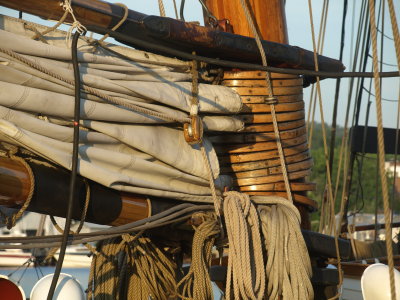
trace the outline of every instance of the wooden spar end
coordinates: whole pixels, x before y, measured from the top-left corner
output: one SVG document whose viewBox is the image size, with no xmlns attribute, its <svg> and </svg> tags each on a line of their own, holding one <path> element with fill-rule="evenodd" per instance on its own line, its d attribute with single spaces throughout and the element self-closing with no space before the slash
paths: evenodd
<svg viewBox="0 0 400 300">
<path fill-rule="evenodd" d="M 111 225 L 115 226 L 129 223 L 143 219 L 176 205 L 176 202 L 168 199 L 151 199 L 146 196 L 129 193 L 122 193 L 105 187 L 93 182 L 89 182 L 90 190 L 90 200 L 86 220 L 94 223 Z M 65 217 L 67 200 L 68 194 L 69 172 L 60 168 L 48 167 L 30 162 L 29 163 L 35 178 L 35 190 L 30 204 L 26 210 L 29 211 L 63 217 Z M 7 157 L 0 157 L 0 205 L 17 208 L 21 206 L 26 200 L 28 196 L 31 184 L 27 167 L 20 162 Z M 77 192 L 75 198 L 73 218 L 80 219 L 82 210 L 86 196 L 87 186 L 82 177 L 78 177 Z"/>
</svg>

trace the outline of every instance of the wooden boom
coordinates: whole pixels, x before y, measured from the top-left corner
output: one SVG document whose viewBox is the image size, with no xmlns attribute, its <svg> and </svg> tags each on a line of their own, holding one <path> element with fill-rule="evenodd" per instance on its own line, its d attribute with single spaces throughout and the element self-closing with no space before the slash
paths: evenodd
<svg viewBox="0 0 400 300">
<path fill-rule="evenodd" d="M 78 178 L 76 193 L 74 200 L 73 219 L 80 219 L 89 187 L 90 200 L 86 218 L 87 221 L 99 224 L 117 225 L 121 225 L 143 219 L 160 212 L 177 204 L 176 202 L 168 199 L 150 198 L 146 196 L 127 193 L 122 193 L 103 186 L 87 179 L 86 184 L 82 177 Z M 68 192 L 69 172 L 63 169 L 59 168 L 45 166 L 37 163 L 28 162 L 34 176 L 34 193 L 28 208 L 29 211 L 47 214 L 56 216 L 65 217 L 67 204 Z M 27 200 L 29 192 L 33 184 L 26 166 L 20 162 L 6 157 L 0 157 L 0 205 L 18 208 Z"/>
<path fill-rule="evenodd" d="M 211 57 L 253 63 L 260 63 L 260 56 L 255 40 L 247 35 L 247 31 L 236 31 L 240 34 L 233 34 L 209 27 L 200 26 L 165 17 L 150 16 L 129 9 L 128 19 L 117 31 L 152 43 L 172 47 L 192 53 L 194 50 L 197 54 Z M 263 37 L 273 41 L 262 41 L 270 66 L 314 70 L 314 63 L 313 52 L 298 47 L 286 45 L 287 37 L 285 22 L 280 20 L 277 26 L 281 29 L 280 38 L 276 39 L 268 33 Z M 124 9 L 117 5 L 98 0 L 87 1 L 83 0 L 72 0 L 72 7 L 77 18 L 83 25 L 93 25 L 105 28 L 111 28 L 121 20 L 124 14 Z M 46 19 L 59 20 L 64 13 L 59 0 L 26 0 L 22 1 L 8 0 L 0 0 L 0 5 L 39 16 Z M 320 71 L 332 71 L 339 72 L 344 70 L 344 66 L 340 61 L 323 56 L 318 56 L 319 67 Z M 262 14 L 268 17 L 275 9 L 273 5 L 262 4 Z M 230 1 L 222 1 L 224 6 L 229 7 Z M 279 3 L 278 10 L 282 10 L 283 6 Z M 261 15 L 257 15 L 257 20 L 261 19 Z M 69 16 L 66 21 L 72 22 Z M 275 24 L 274 21 L 267 24 Z"/>
</svg>

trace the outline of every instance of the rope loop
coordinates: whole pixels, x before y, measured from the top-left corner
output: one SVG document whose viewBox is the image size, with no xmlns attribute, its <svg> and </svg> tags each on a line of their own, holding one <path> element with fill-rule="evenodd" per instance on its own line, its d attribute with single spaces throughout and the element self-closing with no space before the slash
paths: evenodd
<svg viewBox="0 0 400 300">
<path fill-rule="evenodd" d="M 74 28 L 80 35 L 84 35 L 87 31 L 86 27 L 79 22 L 75 17 L 73 9 L 71 5 L 71 0 L 63 0 L 63 3 L 60 4 L 66 13 L 67 11 L 71 16 L 73 20 L 72 24 L 67 33 L 66 40 L 66 41 L 69 48 L 72 40 L 72 35 Z"/>
</svg>

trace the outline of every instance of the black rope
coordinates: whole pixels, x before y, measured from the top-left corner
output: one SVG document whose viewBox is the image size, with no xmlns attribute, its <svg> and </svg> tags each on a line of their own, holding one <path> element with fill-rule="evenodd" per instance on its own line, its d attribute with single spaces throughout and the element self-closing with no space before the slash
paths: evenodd
<svg viewBox="0 0 400 300">
<path fill-rule="evenodd" d="M 244 69 L 249 70 L 258 70 L 279 73 L 299 75 L 319 76 L 324 78 L 362 77 L 367 78 L 373 78 L 373 72 L 335 72 L 317 71 L 301 69 L 295 69 L 272 67 L 266 67 L 259 64 L 237 62 L 195 55 L 169 47 L 146 41 L 132 37 L 128 35 L 97 26 L 93 25 L 87 25 L 88 30 L 102 34 L 107 34 L 114 38 L 142 48 L 149 49 L 156 51 L 167 53 L 172 56 L 180 57 L 184 59 L 200 61 L 224 67 Z M 400 77 L 400 71 L 394 71 L 392 72 L 379 72 L 380 77 Z"/>
<path fill-rule="evenodd" d="M 398 100 L 394 99 L 390 99 L 381 97 L 381 100 L 391 102 L 398 102 Z M 374 94 L 369 90 L 367 88 L 363 87 L 363 90 L 369 94 L 370 95 L 374 97 L 376 97 L 375 94 Z"/>
<path fill-rule="evenodd" d="M 126 233 L 135 232 L 163 226 L 174 223 L 190 218 L 194 211 L 203 211 L 214 210 L 213 205 L 196 205 L 187 203 L 175 206 L 162 212 L 141 220 L 127 224 L 87 233 L 71 234 L 68 241 L 71 244 L 80 244 L 86 242 L 92 242 L 106 239 Z M 60 235 L 52 235 L 50 236 L 13 237 L 0 238 L 0 249 L 9 249 L 14 248 L 23 249 L 40 248 L 54 246 L 54 247 L 59 246 L 62 236 Z M 18 242 L 18 246 L 14 244 Z"/>
<path fill-rule="evenodd" d="M 393 38 L 389 36 L 384 33 L 379 29 L 377 27 L 377 31 L 381 34 L 388 39 L 393 40 L 395 40 Z"/>
<path fill-rule="evenodd" d="M 330 141 L 329 164 L 331 176 L 333 171 L 333 164 L 335 148 L 336 133 L 337 121 L 337 114 L 340 90 L 341 78 L 338 78 L 336 82 L 335 92 L 334 105 L 332 116 L 331 137 Z M 340 52 L 339 59 L 342 63 L 345 41 L 345 29 L 347 10 L 348 5 L 348 1 L 344 0 L 343 7 L 342 24 L 341 33 L 341 37 Z"/>
<path fill-rule="evenodd" d="M 384 60 L 378 60 L 379 63 L 383 65 L 394 67 L 398 67 L 397 66 L 396 64 L 392 64 L 384 62 L 382 61 Z M 371 54 L 368 54 L 369 59 L 370 58 L 373 58 Z M 381 51 L 381 52 L 383 56 L 383 51 Z"/>
<path fill-rule="evenodd" d="M 363 0 L 361 5 L 359 18 L 358 25 L 356 41 L 355 46 L 352 69 L 353 71 L 357 69 L 357 63 L 359 58 L 359 54 L 364 52 L 365 43 L 361 43 L 362 36 L 364 36 L 364 42 L 365 40 L 365 30 L 366 24 L 368 17 L 367 0 Z M 347 215 L 348 213 L 351 194 L 351 190 L 353 169 L 355 157 L 355 152 L 350 152 L 349 167 L 346 176 L 345 175 L 344 191 L 343 191 L 345 199 L 344 200 L 344 207 L 343 214 L 342 225 L 344 225 L 343 229 L 347 231 L 347 226 L 348 222 Z M 349 90 L 347 99 L 346 120 L 349 118 L 351 101 L 353 96 L 354 86 L 355 82 L 354 78 L 350 78 Z M 353 139 L 353 131 L 350 131 L 349 138 L 351 142 Z M 354 121 L 354 116 L 356 109 L 353 109 L 353 119 Z M 359 86 L 360 77 L 358 78 L 357 86 Z M 361 65 L 359 68 L 361 69 Z"/>
<path fill-rule="evenodd" d="M 180 9 L 180 20 L 184 22 L 185 22 L 184 16 L 184 12 L 185 0 L 181 0 Z"/>
<path fill-rule="evenodd" d="M 74 130 L 73 135 L 73 143 L 72 162 L 69 192 L 68 205 L 64 230 L 60 250 L 59 257 L 55 269 L 48 295 L 47 300 L 52 300 L 57 284 L 63 263 L 67 245 L 70 234 L 70 231 L 75 192 L 76 188 L 76 183 L 78 168 L 79 135 L 80 109 L 80 89 L 81 85 L 77 51 L 77 46 L 80 34 L 77 30 L 73 36 L 71 49 L 72 53 L 72 60 L 74 72 L 75 86 L 75 96 L 74 119 L 73 126 Z"/>
</svg>

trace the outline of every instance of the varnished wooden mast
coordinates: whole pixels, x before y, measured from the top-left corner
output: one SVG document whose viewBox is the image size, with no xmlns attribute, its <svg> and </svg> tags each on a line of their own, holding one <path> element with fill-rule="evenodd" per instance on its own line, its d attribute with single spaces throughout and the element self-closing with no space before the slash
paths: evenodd
<svg viewBox="0 0 400 300">
<path fill-rule="evenodd" d="M 219 159 L 223 165 L 226 159 L 232 171 L 227 173 L 233 176 L 238 190 L 253 195 L 277 195 L 285 197 L 285 193 L 275 186 L 279 182 L 280 186 L 284 186 L 282 180 L 271 176 L 269 169 L 260 165 L 263 160 L 259 157 L 254 158 L 252 165 L 258 164 L 254 173 L 233 170 L 244 165 L 235 161 L 238 155 L 245 156 L 254 155 L 250 151 L 266 144 L 256 140 L 258 135 L 259 139 L 265 135 L 274 135 L 272 130 L 265 125 L 272 125 L 269 112 L 265 110 L 257 113 L 253 108 L 250 122 L 246 123 L 243 135 L 247 132 L 249 127 L 258 126 L 252 143 L 243 144 L 246 148 L 239 145 L 221 146 L 217 147 L 217 153 L 223 157 Z M 273 42 L 288 44 L 288 38 L 284 5 L 284 0 L 246 0 L 261 38 Z M 225 73 L 222 84 L 233 88 L 241 95 L 244 103 L 251 102 L 259 106 L 265 105 L 262 99 L 268 96 L 265 80 L 265 74 L 261 72 L 246 72 L 239 70 L 234 70 Z M 206 0 L 207 9 L 219 20 L 227 20 L 235 34 L 254 37 L 249 26 L 240 0 Z M 300 175 L 294 178 L 293 174 L 289 174 L 293 199 L 301 214 L 302 220 L 302 228 L 309 229 L 310 225 L 308 209 L 316 207 L 315 202 L 305 196 L 305 191 L 313 189 L 313 184 L 303 182 L 306 174 L 310 169 L 309 165 L 303 167 Z M 295 97 L 293 104 L 303 105 L 302 96 L 302 85 L 297 83 L 301 79 L 296 76 L 290 76 L 282 74 L 271 74 L 273 90 L 278 100 L 277 107 L 287 101 L 286 97 Z M 290 147 L 294 155 L 285 158 L 289 172 L 291 158 L 297 159 L 300 155 L 301 164 L 305 162 L 311 162 L 308 152 L 297 148 L 295 147 Z M 304 123 L 304 109 L 297 108 L 294 113 L 303 113 L 302 117 L 294 116 L 286 123 L 300 129 L 298 122 Z M 303 144 L 307 148 L 306 133 L 298 134 Z M 268 160 L 277 159 L 276 150 Z M 262 119 L 264 124 L 259 125 L 255 119 Z M 282 135 L 281 122 L 278 117 L 278 125 Z M 279 91 L 281 84 L 285 86 L 285 90 Z M 284 143 L 283 147 L 288 147 L 288 143 Z M 297 186 L 301 186 L 301 192 Z M 221 136 L 222 140 L 227 137 Z M 248 177 L 243 180 L 243 176 Z M 256 90 L 260 92 L 255 94 Z M 261 181 L 266 184 L 260 184 Z"/>
<path fill-rule="evenodd" d="M 284 2 L 283 0 L 250 0 L 247 2 L 251 5 L 255 21 L 259 28 L 262 39 L 284 44 L 288 44 L 288 38 L 285 13 Z M 254 37 L 248 25 L 248 23 L 239 0 L 206 0 L 205 2 L 210 11 L 219 19 L 227 19 L 233 27 L 233 33 L 251 37 Z"/>
</svg>

